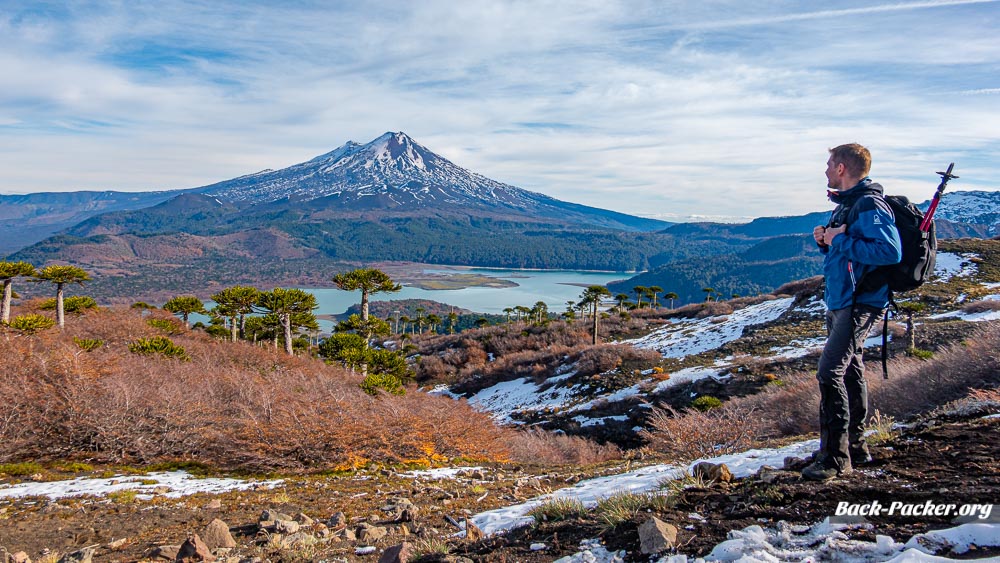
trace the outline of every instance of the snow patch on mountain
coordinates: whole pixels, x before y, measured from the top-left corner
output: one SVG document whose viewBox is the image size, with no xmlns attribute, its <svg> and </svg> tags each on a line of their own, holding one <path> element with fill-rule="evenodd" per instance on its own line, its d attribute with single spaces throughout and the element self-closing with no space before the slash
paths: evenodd
<svg viewBox="0 0 1000 563">
<path fill-rule="evenodd" d="M 990 236 L 1000 234 L 1000 192 L 994 191 L 957 191 L 944 193 L 939 206 L 935 211 L 935 219 L 943 219 L 955 222 L 988 225 Z M 930 200 L 918 206 L 923 210 L 928 210 Z"/>
<path fill-rule="evenodd" d="M 402 132 L 388 132 L 366 144 L 350 142 L 330 152 L 282 170 L 263 172 L 206 187 L 203 192 L 234 202 L 263 203 L 286 199 L 307 201 L 325 197 L 336 197 L 342 202 L 382 195 L 395 206 L 419 205 L 423 202 L 435 201 L 459 205 L 487 204 L 518 208 L 526 208 L 555 201 L 548 197 L 498 182 L 468 171 L 427 149 Z"/>
</svg>

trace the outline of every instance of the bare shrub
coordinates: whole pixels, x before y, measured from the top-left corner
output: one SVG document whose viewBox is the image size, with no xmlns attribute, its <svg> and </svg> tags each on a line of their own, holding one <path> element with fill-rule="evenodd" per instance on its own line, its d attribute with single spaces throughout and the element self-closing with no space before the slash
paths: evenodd
<svg viewBox="0 0 1000 563">
<path fill-rule="evenodd" d="M 714 456 L 746 450 L 751 447 L 759 432 L 752 407 L 724 408 L 711 409 L 704 412 L 693 410 L 679 412 L 670 408 L 656 409 L 651 413 L 650 419 L 651 431 L 644 431 L 640 434 L 648 441 L 650 446 L 678 460 L 688 461 L 708 456 Z"/>
<path fill-rule="evenodd" d="M 773 291 L 772 294 L 777 296 L 786 295 L 790 295 L 799 298 L 808 295 L 816 295 L 825 286 L 824 277 L 820 275 L 804 279 L 792 281 L 784 284 Z"/>
<path fill-rule="evenodd" d="M 987 312 L 1000 311 L 1000 300 L 981 300 L 966 304 L 961 309 L 964 313 L 973 314 Z"/>
<path fill-rule="evenodd" d="M 659 353 L 653 350 L 636 348 L 629 345 L 611 344 L 586 347 L 580 351 L 576 361 L 578 373 L 585 375 L 592 375 L 606 372 L 627 363 L 638 363 L 653 364 L 662 359 Z"/>
<path fill-rule="evenodd" d="M 672 310 L 670 315 L 671 317 L 688 318 L 695 318 L 699 313 L 708 303 L 700 302 L 686 305 Z"/>
<path fill-rule="evenodd" d="M 552 433 L 536 429 L 531 429 L 526 431 L 520 431 L 511 436 L 508 443 L 512 460 L 526 463 L 569 464 L 585 465 L 599 463 L 620 458 L 623 452 L 614 444 L 599 444 L 583 437 Z"/>
<path fill-rule="evenodd" d="M 769 385 L 760 393 L 731 399 L 718 408 L 705 413 L 658 411 L 652 416 L 652 430 L 643 435 L 654 448 L 673 455 L 688 456 L 715 453 L 714 443 L 726 444 L 727 436 L 740 435 L 741 430 L 756 440 L 803 434 L 818 429 L 819 390 L 814 372 L 799 372 L 782 378 L 782 385 Z M 867 374 L 870 413 L 877 411 L 900 420 L 969 395 L 969 389 L 995 390 L 1000 384 L 1000 325 L 981 326 L 965 341 L 940 350 L 930 361 L 903 357 L 890 361 L 890 379 L 883 380 L 877 362 Z M 987 394 L 997 391 L 980 391 Z M 725 431 L 716 428 L 731 428 Z"/>
<path fill-rule="evenodd" d="M 291 357 L 243 342 L 221 343 L 195 330 L 175 337 L 192 359 L 186 363 L 128 353 L 127 342 L 157 333 L 133 312 L 99 311 L 68 324 L 65 332 L 26 337 L 0 337 L 0 397 L 0 444 L 0 461 L 72 459 L 84 457 L 96 463 L 139 464 L 179 460 L 200 461 L 222 469 L 258 470 L 350 467 L 372 462 L 443 460 L 457 456 L 486 460 L 507 459 L 506 441 L 513 431 L 496 427 L 488 417 L 462 402 L 420 394 L 368 396 L 359 388 L 360 376 L 306 357 Z M 84 337 L 104 339 L 106 346 L 84 353 L 73 340 Z"/>
<path fill-rule="evenodd" d="M 704 303 L 702 307 L 695 316 L 697 318 L 702 318 L 723 316 L 732 314 L 734 310 L 732 306 L 727 302 L 719 302 L 713 301 Z"/>
<path fill-rule="evenodd" d="M 764 295 L 741 297 L 732 299 L 726 302 L 735 310 L 738 310 L 765 302 L 775 300 L 776 296 L 769 294 Z"/>
</svg>

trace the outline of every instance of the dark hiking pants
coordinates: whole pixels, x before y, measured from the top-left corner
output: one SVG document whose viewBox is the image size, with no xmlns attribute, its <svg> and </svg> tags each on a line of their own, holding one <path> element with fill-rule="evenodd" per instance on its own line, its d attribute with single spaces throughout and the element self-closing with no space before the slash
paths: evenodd
<svg viewBox="0 0 1000 563">
<path fill-rule="evenodd" d="M 868 401 L 862 354 L 864 342 L 875 321 L 881 316 L 881 310 L 862 305 L 827 312 L 828 339 L 820 358 L 817 375 L 820 392 L 820 442 L 819 460 L 830 466 L 840 469 L 850 466 L 850 454 L 852 450 L 860 451 L 865 449 L 863 426 L 867 417 Z"/>
</svg>

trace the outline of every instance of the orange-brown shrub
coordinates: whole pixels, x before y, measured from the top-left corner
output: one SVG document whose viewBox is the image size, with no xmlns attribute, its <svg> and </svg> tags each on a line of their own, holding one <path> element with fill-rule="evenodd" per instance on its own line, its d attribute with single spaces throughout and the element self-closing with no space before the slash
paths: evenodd
<svg viewBox="0 0 1000 563">
<path fill-rule="evenodd" d="M 701 308 L 694 317 L 701 319 L 702 318 L 723 316 L 732 314 L 734 310 L 732 306 L 727 302 L 721 301 L 719 302 L 714 301 L 703 303 Z"/>
<path fill-rule="evenodd" d="M 904 418 L 927 411 L 967 395 L 970 389 L 995 389 L 1000 386 L 1000 324 L 990 324 L 975 328 L 967 340 L 938 351 L 930 361 L 904 357 L 892 360 L 889 365 L 889 380 L 883 380 L 878 362 L 868 362 L 866 377 L 868 383 L 870 412 L 876 410 L 897 418 Z M 702 450 L 716 438 L 699 426 L 744 426 L 745 434 L 758 440 L 806 433 L 818 429 L 819 390 L 814 372 L 801 372 L 782 377 L 783 386 L 769 385 L 761 393 L 731 399 L 718 408 L 704 413 L 689 412 L 679 413 L 660 412 L 654 419 L 653 430 L 643 436 L 656 448 L 675 455 L 689 455 Z M 723 439 L 731 433 L 724 433 L 719 439 Z"/>
<path fill-rule="evenodd" d="M 125 343 L 137 337 L 157 334 L 135 311 L 105 310 L 68 320 L 66 331 L 50 330 L 31 338 L 7 332 L 0 334 L 0 436 L 0 461 L 44 460 L 78 458 L 93 462 L 143 464 L 169 460 L 198 460 L 223 469 L 263 470 L 344 467 L 369 461 L 384 462 L 455 457 L 501 460 L 509 454 L 505 441 L 513 431 L 497 428 L 487 416 L 458 401 L 414 392 L 401 396 L 368 397 L 359 387 L 360 376 L 309 358 L 293 357 L 246 343 L 219 342 L 196 330 L 174 337 L 190 354 L 192 362 L 128 354 Z M 73 337 L 105 339 L 107 346 L 87 353 L 75 345 Z"/>
<path fill-rule="evenodd" d="M 564 464 L 593 464 L 621 458 L 623 452 L 614 444 L 600 444 L 579 436 L 570 436 L 534 429 L 529 430 L 516 432 L 509 441 L 512 460 L 527 463 Z"/>
</svg>

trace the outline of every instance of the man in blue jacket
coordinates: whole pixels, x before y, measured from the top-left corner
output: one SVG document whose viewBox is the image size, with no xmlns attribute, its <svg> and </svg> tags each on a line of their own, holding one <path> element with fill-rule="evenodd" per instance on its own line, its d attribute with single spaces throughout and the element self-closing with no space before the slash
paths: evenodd
<svg viewBox="0 0 1000 563">
<path fill-rule="evenodd" d="M 870 151 L 858 144 L 846 144 L 831 149 L 826 171 L 830 200 L 837 204 L 828 225 L 816 227 L 812 234 L 825 257 L 824 264 L 826 316 L 828 338 L 819 362 L 817 377 L 819 382 L 821 444 L 812 464 L 801 471 L 804 478 L 823 481 L 850 473 L 853 467 L 872 460 L 862 432 L 867 415 L 868 403 L 862 355 L 864 342 L 872 326 L 888 304 L 888 288 L 884 286 L 872 291 L 854 294 L 857 283 L 869 272 L 878 266 L 898 263 L 901 259 L 901 245 L 893 214 L 883 197 L 883 187 L 867 177 L 871 163 Z"/>
</svg>

